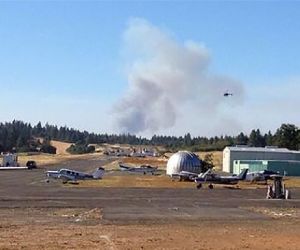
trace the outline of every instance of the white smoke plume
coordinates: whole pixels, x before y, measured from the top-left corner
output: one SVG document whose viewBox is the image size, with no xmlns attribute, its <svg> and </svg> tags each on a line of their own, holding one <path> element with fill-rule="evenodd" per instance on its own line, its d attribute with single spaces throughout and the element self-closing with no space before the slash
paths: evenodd
<svg viewBox="0 0 300 250">
<path fill-rule="evenodd" d="M 212 113 L 222 118 L 222 109 L 219 108 L 224 100 L 223 93 L 227 90 L 237 93 L 242 97 L 243 89 L 241 83 L 228 77 L 220 76 L 209 72 L 210 55 L 207 49 L 202 45 L 193 41 L 187 41 L 182 44 L 178 42 L 168 33 L 161 30 L 143 19 L 131 19 L 124 34 L 125 51 L 127 52 L 127 65 L 128 87 L 127 91 L 121 100 L 115 107 L 115 113 L 118 127 L 124 132 L 136 133 L 145 132 L 156 132 L 168 128 L 173 127 L 181 116 L 182 112 L 192 112 L 196 115 L 203 118 L 211 116 Z M 234 105 L 242 100 L 235 97 Z M 193 107 L 192 110 L 187 107 Z"/>
</svg>

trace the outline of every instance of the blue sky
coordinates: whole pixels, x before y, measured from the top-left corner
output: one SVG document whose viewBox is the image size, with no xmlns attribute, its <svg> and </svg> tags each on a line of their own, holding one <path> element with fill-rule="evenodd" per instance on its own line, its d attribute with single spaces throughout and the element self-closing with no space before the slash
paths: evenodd
<svg viewBox="0 0 300 250">
<path fill-rule="evenodd" d="M 227 127 L 223 129 L 219 124 L 208 128 L 203 125 L 203 121 L 197 119 L 192 123 L 183 121 L 194 114 L 180 117 L 174 126 L 153 131 L 140 132 L 144 136 L 152 133 L 183 134 L 190 131 L 194 135 L 236 134 L 241 131 L 248 132 L 251 127 L 260 128 L 264 131 L 277 128 L 283 122 L 290 122 L 299 125 L 300 119 L 298 110 L 300 103 L 295 95 L 300 89 L 300 2 L 222 2 L 148 1 L 90 2 L 86 1 L 68 2 L 23 1 L 11 2 L 0 2 L 0 81 L 1 93 L 0 104 L 1 108 L 0 121 L 19 119 L 35 123 L 39 121 L 78 128 L 96 132 L 121 132 L 115 125 L 112 109 L 123 96 L 129 86 L 124 66 L 126 62 L 123 54 L 124 44 L 123 35 L 131 18 L 142 18 L 169 35 L 180 44 L 189 39 L 203 44 L 210 53 L 211 59 L 209 70 L 241 81 L 245 89 L 245 98 L 243 104 L 237 107 L 227 106 L 225 112 L 230 117 L 239 116 L 238 126 Z M 214 124 L 221 121 L 211 118 Z M 202 117 L 202 111 L 195 116 Z"/>
</svg>

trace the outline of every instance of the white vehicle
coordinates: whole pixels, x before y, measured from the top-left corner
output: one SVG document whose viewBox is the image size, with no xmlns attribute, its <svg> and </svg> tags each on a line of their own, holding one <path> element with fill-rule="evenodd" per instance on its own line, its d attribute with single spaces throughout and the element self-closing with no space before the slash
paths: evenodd
<svg viewBox="0 0 300 250">
<path fill-rule="evenodd" d="M 48 178 L 60 179 L 64 182 L 62 183 L 68 183 L 66 182 L 71 181 L 76 182 L 77 180 L 96 179 L 102 179 L 103 176 L 105 172 L 105 169 L 101 167 L 98 167 L 95 172 L 91 174 L 86 173 L 68 169 L 62 169 L 55 171 L 47 171 L 46 173 Z M 50 181 L 48 180 L 47 180 L 48 182 Z"/>
</svg>

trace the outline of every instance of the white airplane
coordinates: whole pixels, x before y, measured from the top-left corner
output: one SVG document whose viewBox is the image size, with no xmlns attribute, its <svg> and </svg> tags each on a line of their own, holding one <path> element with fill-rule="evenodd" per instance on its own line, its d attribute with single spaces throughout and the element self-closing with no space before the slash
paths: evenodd
<svg viewBox="0 0 300 250">
<path fill-rule="evenodd" d="M 154 172 L 158 170 L 156 169 L 159 167 L 153 167 L 149 165 L 142 165 L 139 167 L 135 167 L 127 166 L 121 163 L 119 163 L 119 166 L 122 172 L 123 171 L 134 172 L 146 174 L 147 173 L 152 173 L 150 174 L 154 175 Z"/>
<path fill-rule="evenodd" d="M 68 169 L 62 169 L 55 171 L 47 171 L 46 173 L 48 178 L 60 179 L 64 182 L 62 183 L 67 183 L 68 181 L 72 181 L 76 182 L 77 180 L 94 179 L 101 179 L 103 176 L 105 172 L 105 169 L 101 167 L 98 167 L 95 172 L 91 174 L 86 173 Z M 49 182 L 49 179 L 47 179 L 47 182 Z"/>
<path fill-rule="evenodd" d="M 238 182 L 246 179 L 246 174 L 247 176 L 248 169 L 243 169 L 241 173 L 239 175 L 223 176 L 216 174 L 211 171 L 211 169 L 209 169 L 206 173 L 201 176 L 198 177 L 194 180 L 197 184 L 197 189 L 200 189 L 204 183 L 209 183 L 208 187 L 211 189 L 213 189 L 213 184 L 233 185 L 239 184 L 238 183 Z"/>
<path fill-rule="evenodd" d="M 173 178 L 179 178 L 179 181 L 194 181 L 195 178 L 198 177 L 198 174 L 193 172 L 185 171 L 180 171 L 179 173 L 173 174 L 170 176 Z"/>
<path fill-rule="evenodd" d="M 210 169 L 205 172 L 199 174 L 194 172 L 185 171 L 181 171 L 177 174 L 172 174 L 171 178 L 178 177 L 179 177 L 179 181 L 196 181 L 194 180 L 198 177 L 202 177 L 206 175 L 210 172 Z"/>
<path fill-rule="evenodd" d="M 270 176 L 274 175 L 278 175 L 280 173 L 275 171 L 269 170 L 264 170 L 260 171 L 256 171 L 248 173 L 247 172 L 246 179 L 244 180 L 252 182 L 257 182 L 270 180 L 273 178 Z"/>
</svg>

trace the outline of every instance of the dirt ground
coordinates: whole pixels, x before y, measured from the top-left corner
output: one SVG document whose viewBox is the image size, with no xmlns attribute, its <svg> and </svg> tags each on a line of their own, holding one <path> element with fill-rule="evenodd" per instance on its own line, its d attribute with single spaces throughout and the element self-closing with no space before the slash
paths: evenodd
<svg viewBox="0 0 300 250">
<path fill-rule="evenodd" d="M 0 241 L 0 249 L 110 249 L 129 249 L 223 249 L 295 249 L 299 249 L 300 238 L 299 240 L 300 230 L 299 224 L 286 220 L 278 221 L 233 223 L 220 221 L 215 223 L 205 222 L 201 222 L 196 225 L 184 224 L 128 225 L 90 225 L 66 224 L 60 223 L 56 225 L 37 225 L 33 224 L 19 225 L 3 225 L 1 222 Z"/>
<path fill-rule="evenodd" d="M 66 150 L 68 148 L 71 146 L 71 143 L 61 142 L 62 141 L 51 140 L 51 145 L 55 147 L 56 149 L 56 154 L 62 155 L 67 154 L 68 154 Z"/>
</svg>

